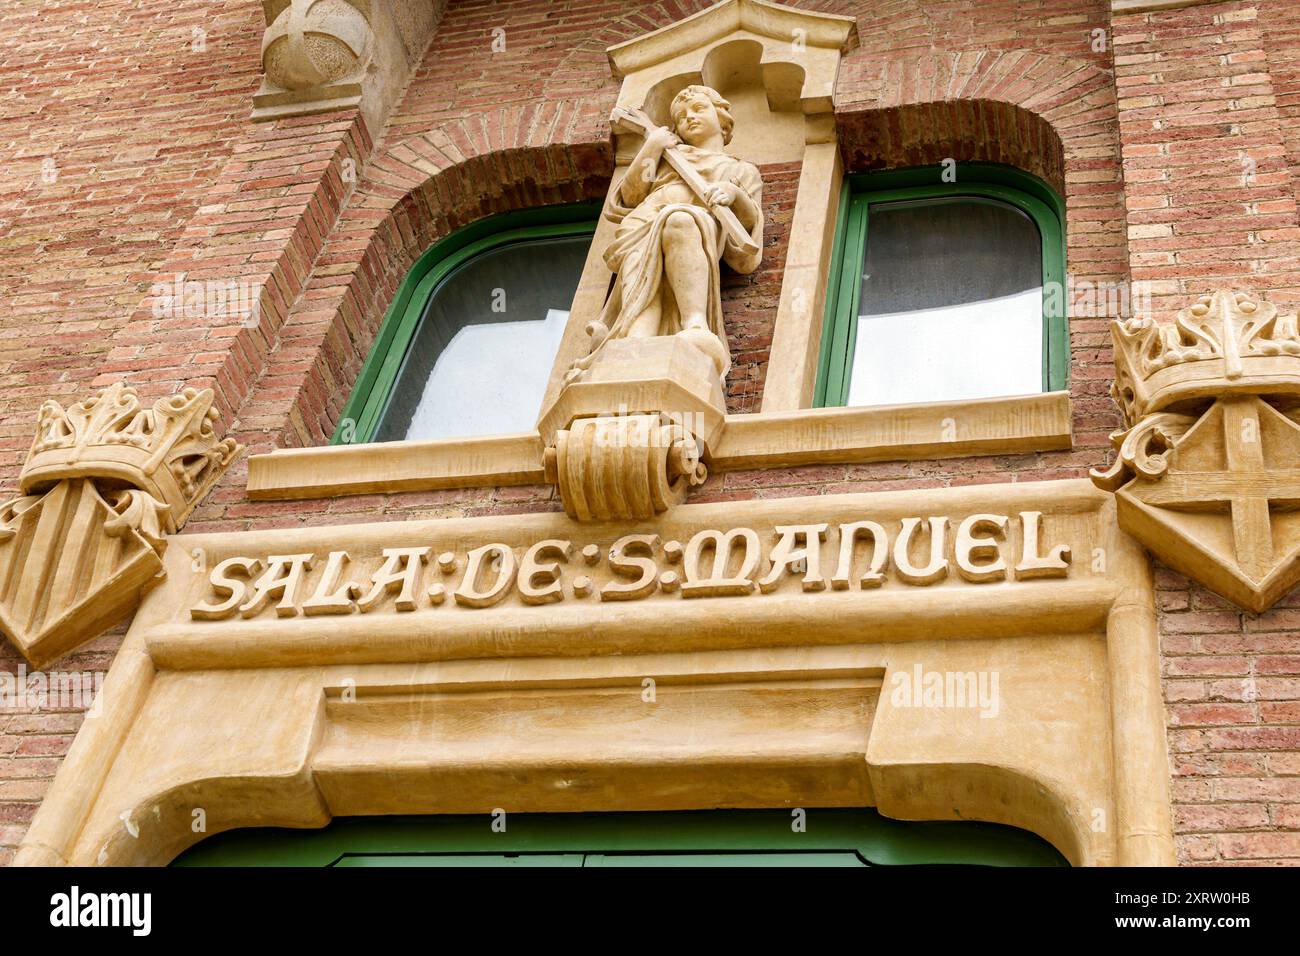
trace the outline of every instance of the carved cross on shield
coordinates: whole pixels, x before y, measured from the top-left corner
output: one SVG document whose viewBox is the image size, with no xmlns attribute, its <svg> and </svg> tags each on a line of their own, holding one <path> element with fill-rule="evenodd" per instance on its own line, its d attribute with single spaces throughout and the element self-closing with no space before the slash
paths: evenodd
<svg viewBox="0 0 1300 956">
<path fill-rule="evenodd" d="M 1116 492 L 1120 522 L 1166 564 L 1198 580 L 1230 600 L 1257 613 L 1267 609 L 1300 582 L 1300 426 L 1267 403 L 1252 395 L 1220 399 L 1189 429 L 1172 443 L 1166 472 L 1154 480 L 1137 476 Z"/>
</svg>

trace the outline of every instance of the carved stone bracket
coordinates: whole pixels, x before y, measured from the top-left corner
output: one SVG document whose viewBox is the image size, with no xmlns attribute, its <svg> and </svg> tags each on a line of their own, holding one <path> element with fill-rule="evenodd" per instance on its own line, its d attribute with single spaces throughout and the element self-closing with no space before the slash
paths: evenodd
<svg viewBox="0 0 1300 956">
<path fill-rule="evenodd" d="M 557 484 L 568 515 L 578 520 L 636 519 L 652 517 L 685 500 L 688 489 L 701 484 L 708 478 L 700 441 L 691 431 L 659 414 L 643 414 L 630 416 L 582 418 L 557 434 L 556 446 L 546 452 L 547 479 Z"/>
<path fill-rule="evenodd" d="M 544 459 L 547 480 L 557 485 L 567 513 L 577 521 L 650 518 L 683 501 L 689 489 L 703 483 L 707 477 L 706 455 L 721 435 L 726 415 L 721 379 L 711 358 L 682 335 L 621 339 L 608 342 L 581 380 L 570 383 L 538 423 L 546 448 Z"/>
<path fill-rule="evenodd" d="M 435 25 L 435 4 L 422 0 L 262 0 L 267 24 L 262 46 L 263 85 L 254 98 L 253 120 L 270 120 L 360 106 L 371 128 L 377 129 L 425 47 Z"/>
<path fill-rule="evenodd" d="M 1295 315 L 1279 315 L 1275 306 L 1243 292 L 1217 291 L 1180 313 L 1172 324 L 1160 324 L 1148 319 L 1127 319 L 1111 323 L 1117 373 L 1112 393 L 1124 411 L 1127 428 L 1111 437 L 1118 455 L 1107 471 L 1093 470 L 1093 481 L 1116 495 L 1119 524 L 1163 561 L 1244 608 L 1262 613 L 1300 582 L 1300 434 L 1300 342 Z"/>
<path fill-rule="evenodd" d="M 42 666 L 110 627 L 133 609 L 141 594 L 161 578 L 167 534 L 176 532 L 242 448 L 233 439 L 217 440 L 213 390 L 186 389 L 145 409 L 134 390 L 120 383 L 66 409 L 53 400 L 40 408 L 36 436 L 20 477 L 22 496 L 0 505 L 0 626 L 33 666 Z"/>
</svg>

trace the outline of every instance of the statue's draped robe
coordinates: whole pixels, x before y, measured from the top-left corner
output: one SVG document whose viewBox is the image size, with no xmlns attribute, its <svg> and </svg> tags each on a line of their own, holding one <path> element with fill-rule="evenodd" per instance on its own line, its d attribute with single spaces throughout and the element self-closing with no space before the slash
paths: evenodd
<svg viewBox="0 0 1300 956">
<path fill-rule="evenodd" d="M 723 152 L 696 148 L 685 144 L 673 148 L 709 183 L 733 182 L 749 195 L 760 212 L 750 232 L 756 250 L 748 255 L 731 241 L 706 205 L 662 158 L 654 184 L 645 199 L 636 207 L 623 207 L 621 190 L 613 197 L 606 215 L 618 224 L 614 238 L 605 251 L 604 261 L 618 276 L 599 320 L 608 330 L 607 340 L 627 336 L 635 319 L 659 297 L 662 304 L 659 334 L 668 336 L 682 330 L 681 318 L 673 294 L 664 274 L 663 233 L 669 215 L 682 210 L 696 220 L 709 261 L 707 305 L 709 327 L 722 344 L 724 354 L 729 354 L 721 307 L 719 269 L 720 258 L 742 275 L 755 271 L 761 259 L 763 227 L 761 178 L 757 167 Z"/>
</svg>

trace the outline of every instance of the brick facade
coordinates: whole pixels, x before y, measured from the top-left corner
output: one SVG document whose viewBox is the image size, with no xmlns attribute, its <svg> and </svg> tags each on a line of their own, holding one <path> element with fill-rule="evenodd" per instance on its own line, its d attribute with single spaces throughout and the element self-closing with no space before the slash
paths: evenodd
<svg viewBox="0 0 1300 956">
<path fill-rule="evenodd" d="M 398 284 L 423 250 L 456 228 L 494 212 L 603 196 L 614 164 L 605 122 L 617 91 L 604 48 L 708 6 L 699 0 L 569 2 L 453 0 L 384 130 L 370 130 L 356 111 L 255 125 L 247 117 L 260 76 L 261 5 L 190 0 L 105 0 L 6 10 L 0 35 L 0 90 L 19 107 L 0 120 L 0 483 L 13 491 L 38 404 L 125 378 L 151 397 L 184 385 L 213 386 L 229 429 L 252 453 L 327 442 Z M 1300 304 L 1300 71 L 1293 63 L 1300 16 L 1286 5 L 1232 1 L 1113 18 L 1107 0 L 828 0 L 797 5 L 858 17 L 860 43 L 845 58 L 835 99 L 842 152 L 850 172 L 938 162 L 945 158 L 1012 163 L 1056 185 L 1067 202 L 1068 268 L 1077 281 L 1151 283 L 1159 316 L 1217 285 L 1265 292 L 1285 311 Z M 1178 856 L 1183 863 L 1300 863 L 1300 594 L 1260 617 L 1240 612 L 1177 574 L 1157 570 Z M 1109 459 L 1108 435 L 1118 426 L 1106 310 L 1081 299 L 1071 319 L 1074 449 L 1050 453 L 739 472 L 713 477 L 695 501 L 1075 478 Z M 560 509 L 549 486 L 357 496 L 305 502 L 249 502 L 246 459 L 235 465 L 186 526 L 196 532 Z M 728 386 L 730 412 L 758 411 L 800 166 L 764 167 L 768 255 L 755 276 L 724 278 L 724 308 L 735 364 Z M 9 861 L 82 719 L 78 712 L 0 713 L 0 865 Z M 159 315 L 151 288 L 174 277 L 240 279 L 265 288 L 259 325 Z M 122 627 L 59 663 L 60 670 L 106 670 Z M 1 643 L 0 668 L 17 670 L 18 653 Z M 494 26 L 505 28 L 506 51 L 489 52 Z"/>
</svg>

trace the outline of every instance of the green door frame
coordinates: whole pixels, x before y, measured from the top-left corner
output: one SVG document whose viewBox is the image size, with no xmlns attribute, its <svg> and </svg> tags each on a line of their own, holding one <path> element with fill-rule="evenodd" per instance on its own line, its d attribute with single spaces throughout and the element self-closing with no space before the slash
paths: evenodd
<svg viewBox="0 0 1300 956">
<path fill-rule="evenodd" d="M 447 235 L 423 253 L 403 280 L 389 308 L 332 437 L 331 444 L 363 443 L 373 441 L 392 389 L 423 314 L 438 287 L 470 259 L 485 252 L 517 242 L 593 234 L 602 204 L 590 202 L 513 211 L 487 217 Z"/>
<path fill-rule="evenodd" d="M 1068 866 L 1059 852 L 1035 834 L 1008 826 L 973 822 L 903 822 L 884 817 L 872 809 L 809 809 L 803 831 L 796 831 L 791 810 L 760 810 L 507 815 L 505 832 L 493 832 L 493 817 L 486 815 L 340 818 L 321 830 L 247 829 L 216 835 L 184 852 L 174 866 L 259 866 L 494 865 L 528 865 L 521 857 L 535 857 L 533 865 L 660 865 L 687 862 L 693 865 L 797 865 L 809 863 L 894 865 L 947 864 L 1014 866 Z"/>
<path fill-rule="evenodd" d="M 1064 202 L 1045 182 L 1011 167 L 992 164 L 958 163 L 952 183 L 943 181 L 944 167 L 938 165 L 848 176 L 841 198 L 840 212 L 829 273 L 818 374 L 813 404 L 818 407 L 845 405 L 848 396 L 850 363 L 855 345 L 861 286 L 860 274 L 866 247 L 870 207 L 880 203 L 910 200 L 967 197 L 997 199 L 1023 210 L 1035 223 L 1042 239 L 1043 303 L 1043 391 L 1051 391 L 1068 387 L 1069 345 L 1064 290 L 1066 256 Z"/>
</svg>

